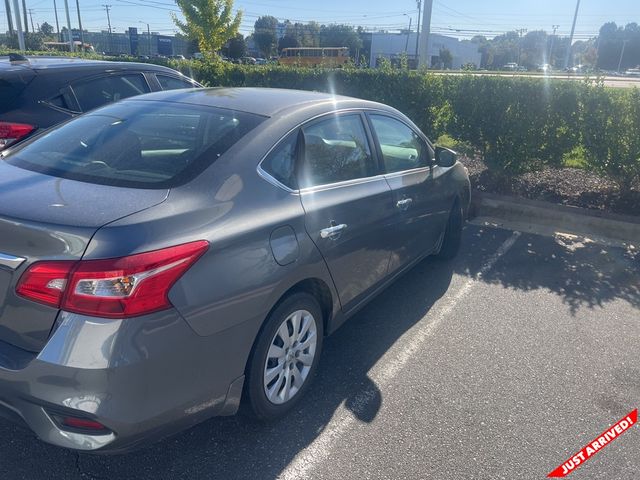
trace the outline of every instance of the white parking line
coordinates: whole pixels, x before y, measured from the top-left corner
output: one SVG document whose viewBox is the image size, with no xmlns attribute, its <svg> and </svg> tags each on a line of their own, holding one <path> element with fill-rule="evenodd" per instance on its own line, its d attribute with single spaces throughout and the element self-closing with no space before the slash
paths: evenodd
<svg viewBox="0 0 640 480">
<path fill-rule="evenodd" d="M 474 284 L 491 270 L 495 264 L 515 243 L 520 236 L 520 232 L 516 231 L 498 249 L 481 268 L 478 274 L 466 281 L 460 289 L 447 298 L 447 302 L 438 308 L 435 314 L 431 311 L 411 329 L 402 336 L 408 340 L 402 342 L 398 341 L 395 345 L 402 345 L 402 349 L 396 354 L 389 352 L 376 364 L 379 368 L 374 367 L 369 373 L 371 380 L 382 390 L 400 371 L 417 352 L 443 321 L 452 312 L 456 305 L 472 288 Z M 313 468 L 327 459 L 331 452 L 332 444 L 347 432 L 357 421 L 353 414 L 357 415 L 363 413 L 371 400 L 375 397 L 376 393 L 372 387 L 358 393 L 350 406 L 350 410 L 340 409 L 329 422 L 325 428 L 311 444 L 297 454 L 287 467 L 282 471 L 278 478 L 282 480 L 295 480 L 308 478 Z M 422 323 L 428 317 L 433 317 L 430 322 Z"/>
</svg>

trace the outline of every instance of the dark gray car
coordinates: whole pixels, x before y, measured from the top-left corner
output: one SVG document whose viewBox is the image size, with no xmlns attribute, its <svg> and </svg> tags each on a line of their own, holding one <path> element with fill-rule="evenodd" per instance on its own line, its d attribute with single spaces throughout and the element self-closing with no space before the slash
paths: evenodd
<svg viewBox="0 0 640 480">
<path fill-rule="evenodd" d="M 323 339 L 395 279 L 426 256 L 436 254 L 446 259 L 456 255 L 469 198 L 468 176 L 452 151 L 435 148 L 408 118 L 386 105 L 326 94 L 274 89 L 212 89 L 163 92 L 128 99 L 88 113 L 5 151 L 0 162 L 0 413 L 26 425 L 42 440 L 64 447 L 90 451 L 121 451 L 187 427 L 212 416 L 235 414 L 242 396 L 258 418 L 273 419 L 285 414 L 304 395 L 317 366 Z"/>
</svg>

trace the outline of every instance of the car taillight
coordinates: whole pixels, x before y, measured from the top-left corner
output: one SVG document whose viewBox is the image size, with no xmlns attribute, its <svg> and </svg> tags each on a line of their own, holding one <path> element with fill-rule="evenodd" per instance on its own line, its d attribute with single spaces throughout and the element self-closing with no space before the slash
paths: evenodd
<svg viewBox="0 0 640 480">
<path fill-rule="evenodd" d="M 25 137 L 35 130 L 34 126 L 26 124 L 6 122 L 0 122 L 0 150 Z"/>
<path fill-rule="evenodd" d="M 16 292 L 25 298 L 71 312 L 109 318 L 120 318 L 138 316 L 170 308 L 171 304 L 168 298 L 169 291 L 175 283 L 209 247 L 208 241 L 197 241 L 159 250 L 119 258 L 100 260 L 81 260 L 76 262 L 62 261 L 49 261 L 33 263 L 22 276 L 16 288 Z"/>
</svg>

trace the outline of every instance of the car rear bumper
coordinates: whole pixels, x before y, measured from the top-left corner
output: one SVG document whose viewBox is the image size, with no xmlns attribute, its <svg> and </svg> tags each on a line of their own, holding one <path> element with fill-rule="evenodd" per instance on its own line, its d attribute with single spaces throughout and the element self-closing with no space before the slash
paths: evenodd
<svg viewBox="0 0 640 480">
<path fill-rule="evenodd" d="M 244 381 L 244 369 L 252 341 L 252 322 L 245 323 L 208 337 L 198 336 L 174 310 L 137 318 L 122 320 L 105 320 L 62 312 L 55 331 L 44 349 L 38 354 L 27 352 L 0 341 L 0 415 L 28 427 L 42 440 L 58 446 L 80 450 L 110 453 L 129 450 L 142 442 L 154 441 L 217 415 L 231 415 L 237 411 Z M 107 428 L 103 431 L 86 431 L 63 427 L 60 419 L 67 416 L 97 421 Z"/>
</svg>

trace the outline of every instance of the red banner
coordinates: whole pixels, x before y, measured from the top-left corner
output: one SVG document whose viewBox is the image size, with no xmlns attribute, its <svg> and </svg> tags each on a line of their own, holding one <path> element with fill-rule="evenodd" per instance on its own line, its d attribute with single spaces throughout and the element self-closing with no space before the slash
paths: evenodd
<svg viewBox="0 0 640 480">
<path fill-rule="evenodd" d="M 626 431 L 637 422 L 638 410 L 637 408 L 629 414 L 618 421 L 609 429 L 605 430 L 604 432 L 557 468 L 547 475 L 548 478 L 561 478 L 566 476 L 584 463 L 588 459 Z"/>
</svg>

